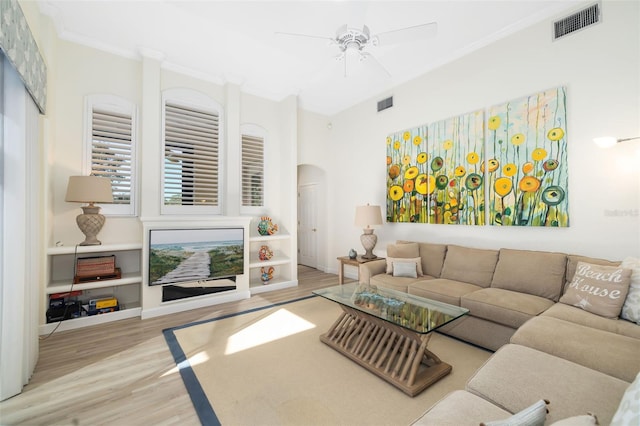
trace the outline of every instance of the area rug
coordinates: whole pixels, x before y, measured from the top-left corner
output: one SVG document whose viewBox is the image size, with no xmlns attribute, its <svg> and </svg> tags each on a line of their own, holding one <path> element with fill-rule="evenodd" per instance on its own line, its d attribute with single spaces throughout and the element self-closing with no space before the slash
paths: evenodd
<svg viewBox="0 0 640 426">
<path fill-rule="evenodd" d="M 342 311 L 337 304 L 318 297 L 310 297 L 294 301 L 164 330 L 165 337 L 202 424 L 211 425 L 408 425 L 428 408 L 452 390 L 463 389 L 467 379 L 491 356 L 490 352 L 437 333 L 430 340 L 429 349 L 454 368 L 452 372 L 420 394 L 412 398 L 321 342 L 318 337 L 327 331 Z"/>
</svg>

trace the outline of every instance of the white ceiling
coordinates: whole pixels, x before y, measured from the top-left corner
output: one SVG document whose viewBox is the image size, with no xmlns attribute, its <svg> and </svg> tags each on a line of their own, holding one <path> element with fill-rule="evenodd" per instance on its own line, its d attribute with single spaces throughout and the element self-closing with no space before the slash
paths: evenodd
<svg viewBox="0 0 640 426">
<path fill-rule="evenodd" d="M 562 13 L 575 11 L 586 0 L 567 0 L 437 1 L 433 0 L 411 1 L 185 1 L 139 0 L 135 1 L 57 0 L 38 0 L 40 10 L 52 18 L 60 38 L 128 57 L 139 58 L 142 52 L 163 57 L 162 67 L 222 84 L 229 82 L 239 84 L 243 91 L 278 101 L 291 94 L 298 95 L 300 108 L 328 115 L 332 115 L 368 98 L 379 96 L 393 87 L 523 28 Z M 366 24 L 374 34 L 436 21 L 439 31 L 435 38 L 387 46 L 371 47 L 368 51 L 390 72 L 391 78 L 373 61 L 365 61 L 344 77 L 343 64 L 333 59 L 340 51 L 325 40 L 313 38 L 276 36 L 277 31 L 332 37 L 341 25 L 358 26 Z"/>
</svg>

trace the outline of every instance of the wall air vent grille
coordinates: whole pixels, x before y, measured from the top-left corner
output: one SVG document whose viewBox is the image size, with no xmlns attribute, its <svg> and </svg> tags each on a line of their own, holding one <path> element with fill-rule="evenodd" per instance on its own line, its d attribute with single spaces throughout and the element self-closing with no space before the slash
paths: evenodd
<svg viewBox="0 0 640 426">
<path fill-rule="evenodd" d="M 601 19 L 600 12 L 600 3 L 596 3 L 575 13 L 553 23 L 553 40 L 557 40 L 563 37 L 594 24 L 599 23 Z"/>
<path fill-rule="evenodd" d="M 380 112 L 393 106 L 393 98 L 392 96 L 378 102 L 377 105 L 377 111 Z"/>
</svg>

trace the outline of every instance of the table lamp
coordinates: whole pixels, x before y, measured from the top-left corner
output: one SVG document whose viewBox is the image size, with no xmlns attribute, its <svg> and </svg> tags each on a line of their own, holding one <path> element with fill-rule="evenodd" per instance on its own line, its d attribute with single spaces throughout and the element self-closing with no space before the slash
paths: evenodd
<svg viewBox="0 0 640 426">
<path fill-rule="evenodd" d="M 373 206 L 368 204 L 365 206 L 357 206 L 356 208 L 355 225 L 362 227 L 364 232 L 361 236 L 361 242 L 366 253 L 361 257 L 365 259 L 375 259 L 377 256 L 372 253 L 373 250 L 377 242 L 377 237 L 373 232 L 372 226 L 382 225 L 382 218 L 380 206 Z"/>
<path fill-rule="evenodd" d="M 94 176 L 70 176 L 68 183 L 65 201 L 70 202 L 90 203 L 86 206 L 82 206 L 83 213 L 77 216 L 76 221 L 79 228 L 86 237 L 84 241 L 80 243 L 81 246 L 94 245 L 100 245 L 101 243 L 96 237 L 102 228 L 106 220 L 104 216 L 100 214 L 100 207 L 93 204 L 96 203 L 112 203 L 113 199 L 111 182 L 110 178 Z"/>
</svg>

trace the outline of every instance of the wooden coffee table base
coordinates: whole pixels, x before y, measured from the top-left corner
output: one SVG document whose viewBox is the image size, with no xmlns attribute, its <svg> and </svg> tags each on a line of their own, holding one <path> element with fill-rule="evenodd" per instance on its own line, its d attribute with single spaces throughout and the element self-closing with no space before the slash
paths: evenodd
<svg viewBox="0 0 640 426">
<path fill-rule="evenodd" d="M 417 333 L 346 306 L 341 306 L 344 311 L 328 332 L 320 336 L 321 341 L 400 389 L 407 394 L 413 397 L 449 373 L 453 367 L 443 362 L 426 348 L 432 333 L 422 334 Z"/>
</svg>

